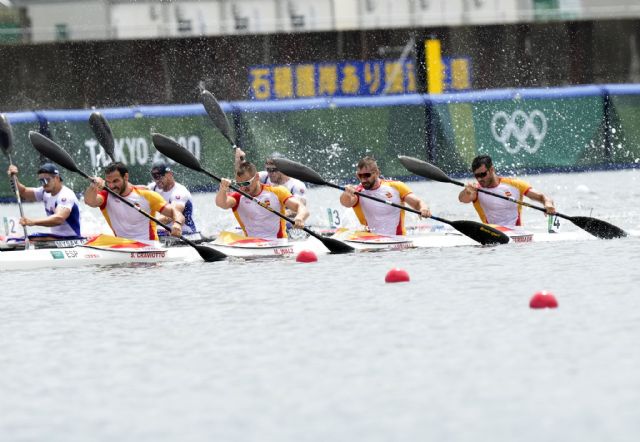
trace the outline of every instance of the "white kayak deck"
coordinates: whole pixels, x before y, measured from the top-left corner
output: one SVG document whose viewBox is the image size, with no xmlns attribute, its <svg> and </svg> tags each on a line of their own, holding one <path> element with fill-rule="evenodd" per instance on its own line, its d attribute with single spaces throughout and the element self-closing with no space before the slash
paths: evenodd
<svg viewBox="0 0 640 442">
<path fill-rule="evenodd" d="M 0 251 L 0 271 L 11 270 L 74 267 L 88 265 L 110 265 L 140 263 L 186 262 L 202 262 L 202 258 L 194 248 L 187 246 L 165 248 L 161 247 L 146 249 L 116 249 L 88 246 L 75 246 L 77 247 L 28 250 Z M 401 237 L 362 236 L 362 232 L 344 232 L 335 236 L 352 246 L 358 251 L 393 250 L 411 248 L 438 248 L 468 246 L 484 247 L 471 239 L 454 231 L 440 231 L 420 235 Z M 310 250 L 318 254 L 328 254 L 328 250 L 317 238 L 310 237 L 299 241 L 282 240 L 257 242 L 253 241 L 225 244 L 217 241 L 200 244 L 215 249 L 233 258 L 257 258 L 294 256 L 303 250 Z M 534 242 L 574 241 L 598 240 L 583 230 L 559 233 L 535 232 L 509 232 L 514 246 Z"/>
</svg>

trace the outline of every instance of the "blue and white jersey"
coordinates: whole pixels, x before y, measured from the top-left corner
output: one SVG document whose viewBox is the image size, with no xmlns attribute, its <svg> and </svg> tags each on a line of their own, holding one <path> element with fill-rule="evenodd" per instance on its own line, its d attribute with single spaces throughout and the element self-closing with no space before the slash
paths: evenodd
<svg viewBox="0 0 640 442">
<path fill-rule="evenodd" d="M 183 234 L 188 234 L 197 232 L 197 230 L 193 218 L 193 206 L 191 193 L 189 191 L 184 185 L 176 182 L 172 188 L 168 191 L 165 191 L 157 187 L 156 183 L 149 184 L 149 189 L 158 193 L 169 203 L 173 205 L 179 204 L 184 205 L 183 216 L 184 214 L 185 220 L 182 229 Z"/>
<path fill-rule="evenodd" d="M 58 207 L 70 208 L 71 212 L 65 222 L 59 225 L 50 228 L 51 233 L 63 237 L 77 237 L 81 236 L 79 203 L 74 191 L 63 185 L 59 193 L 54 195 L 44 191 L 43 187 L 39 187 L 34 190 L 36 201 L 43 201 L 47 216 L 53 215 Z"/>
</svg>

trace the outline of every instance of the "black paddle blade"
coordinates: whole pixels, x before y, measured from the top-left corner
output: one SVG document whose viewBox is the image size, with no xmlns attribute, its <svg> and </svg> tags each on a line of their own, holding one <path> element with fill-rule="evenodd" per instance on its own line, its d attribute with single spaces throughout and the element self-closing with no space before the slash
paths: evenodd
<svg viewBox="0 0 640 442">
<path fill-rule="evenodd" d="M 594 218 L 582 216 L 574 216 L 570 217 L 567 217 L 571 222 L 596 237 L 603 239 L 612 239 L 626 237 L 627 233 L 620 228 L 607 222 Z"/>
<path fill-rule="evenodd" d="M 168 137 L 164 135 L 156 133 L 152 133 L 152 141 L 157 150 L 159 151 L 167 157 L 195 171 L 204 172 L 198 159 L 189 151 L 180 144 Z"/>
<path fill-rule="evenodd" d="M 416 175 L 424 177 L 432 180 L 449 183 L 455 182 L 449 178 L 441 169 L 431 164 L 413 157 L 399 156 L 398 158 L 402 165 L 409 171 Z"/>
<path fill-rule="evenodd" d="M 221 252 L 210 247 L 205 246 L 201 245 L 194 245 L 193 246 L 205 262 L 214 262 L 224 260 L 228 256 Z"/>
<path fill-rule="evenodd" d="M 333 254 L 341 254 L 354 252 L 355 248 L 351 246 L 342 241 L 338 240 L 334 238 L 326 237 L 320 237 L 316 236 L 327 248 Z"/>
<path fill-rule="evenodd" d="M 44 156 L 68 170 L 78 173 L 84 176 L 86 176 L 83 172 L 78 169 L 74 161 L 69 154 L 65 151 L 56 143 L 40 133 L 33 131 L 29 131 L 29 138 L 34 148 Z"/>
<path fill-rule="evenodd" d="M 222 134 L 230 143 L 234 148 L 236 144 L 231 134 L 230 125 L 223 110 L 214 96 L 208 90 L 203 90 L 201 94 L 201 100 L 208 115 L 214 124 Z"/>
<path fill-rule="evenodd" d="M 7 118 L 4 114 L 0 114 L 0 147 L 3 151 L 6 156 L 9 157 L 12 151 L 13 145 L 13 135 L 11 126 Z"/>
<path fill-rule="evenodd" d="M 326 183 L 319 174 L 310 168 L 300 163 L 283 158 L 274 158 L 273 162 L 279 170 L 286 175 L 303 181 L 315 184 L 322 185 L 326 184 Z"/>
<path fill-rule="evenodd" d="M 89 122 L 90 127 L 100 144 L 104 149 L 107 154 L 112 161 L 115 161 L 114 155 L 115 145 L 112 131 L 106 118 L 100 112 L 94 112 L 90 115 Z"/>
<path fill-rule="evenodd" d="M 461 220 L 459 221 L 453 221 L 449 224 L 460 232 L 467 236 L 484 245 L 505 244 L 510 241 L 508 235 L 488 225 L 468 220 Z"/>
</svg>

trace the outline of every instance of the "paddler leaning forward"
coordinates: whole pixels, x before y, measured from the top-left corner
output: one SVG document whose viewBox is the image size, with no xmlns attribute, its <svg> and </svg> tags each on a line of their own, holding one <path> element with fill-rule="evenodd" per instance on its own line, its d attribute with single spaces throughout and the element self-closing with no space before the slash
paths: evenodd
<svg viewBox="0 0 640 442">
<path fill-rule="evenodd" d="M 135 186 L 129 182 L 129 175 L 127 167 L 122 162 L 115 162 L 106 167 L 104 180 L 99 177 L 94 177 L 92 183 L 86 190 L 84 194 L 84 202 L 91 207 L 99 207 L 107 222 L 116 236 L 148 242 L 158 241 L 156 224 L 133 208 L 108 193 L 104 188 L 105 184 L 108 188 L 153 217 L 159 213 L 172 219 L 171 234 L 176 237 L 181 235 L 184 218 L 183 214 L 165 201 L 161 195 L 142 186 Z"/>
<path fill-rule="evenodd" d="M 361 198 L 355 192 L 374 197 L 392 203 L 400 205 L 405 204 L 420 212 L 422 218 L 431 218 L 431 211 L 425 202 L 414 194 L 408 186 L 403 182 L 381 178 L 377 161 L 372 157 L 368 156 L 361 159 L 356 166 L 356 176 L 361 184 L 357 185 L 347 185 L 340 197 L 341 204 L 348 208 L 353 208 L 360 223 L 372 232 L 384 235 L 405 235 L 406 231 L 404 223 L 404 210 L 366 198 Z"/>
<path fill-rule="evenodd" d="M 216 196 L 216 205 L 223 209 L 232 209 L 237 220 L 246 236 L 271 240 L 287 237 L 285 220 L 272 213 L 238 192 L 229 192 L 229 188 L 232 183 L 229 179 L 222 179 L 219 190 Z M 256 166 L 249 162 L 243 162 L 237 167 L 235 186 L 275 212 L 284 213 L 287 208 L 296 214 L 293 227 L 302 228 L 309 214 L 305 206 L 283 186 L 272 186 L 261 183 Z"/>
</svg>

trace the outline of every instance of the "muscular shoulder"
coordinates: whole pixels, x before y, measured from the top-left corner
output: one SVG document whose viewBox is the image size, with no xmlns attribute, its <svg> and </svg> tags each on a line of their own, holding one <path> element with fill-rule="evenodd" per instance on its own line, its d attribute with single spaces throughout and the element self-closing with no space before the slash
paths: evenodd
<svg viewBox="0 0 640 442">
<path fill-rule="evenodd" d="M 58 195 L 58 200 L 64 201 L 65 200 L 74 203 L 78 202 L 78 200 L 75 193 L 69 188 L 65 186 L 63 186 L 59 194 Z"/>
<path fill-rule="evenodd" d="M 165 205 L 166 203 L 165 199 L 158 193 L 154 191 L 149 190 L 146 186 L 134 186 L 134 191 L 149 201 L 152 205 L 155 204 Z"/>
<path fill-rule="evenodd" d="M 294 178 L 290 178 L 291 186 L 290 184 L 291 193 L 295 195 L 298 195 L 303 196 L 306 191 L 306 186 L 303 182 L 299 180 Z"/>
<path fill-rule="evenodd" d="M 189 190 L 183 185 L 179 183 L 175 183 L 175 190 L 173 193 L 174 199 L 178 200 L 182 200 L 183 202 L 188 200 L 191 198 L 191 194 Z"/>
<path fill-rule="evenodd" d="M 285 187 L 280 185 L 279 186 L 265 185 L 263 187 L 263 191 L 274 193 L 282 202 L 292 196 L 291 192 Z"/>
<path fill-rule="evenodd" d="M 500 183 L 506 185 L 514 187 L 520 191 L 523 194 L 531 188 L 531 185 L 527 182 L 521 179 L 510 177 L 500 177 Z"/>
</svg>

